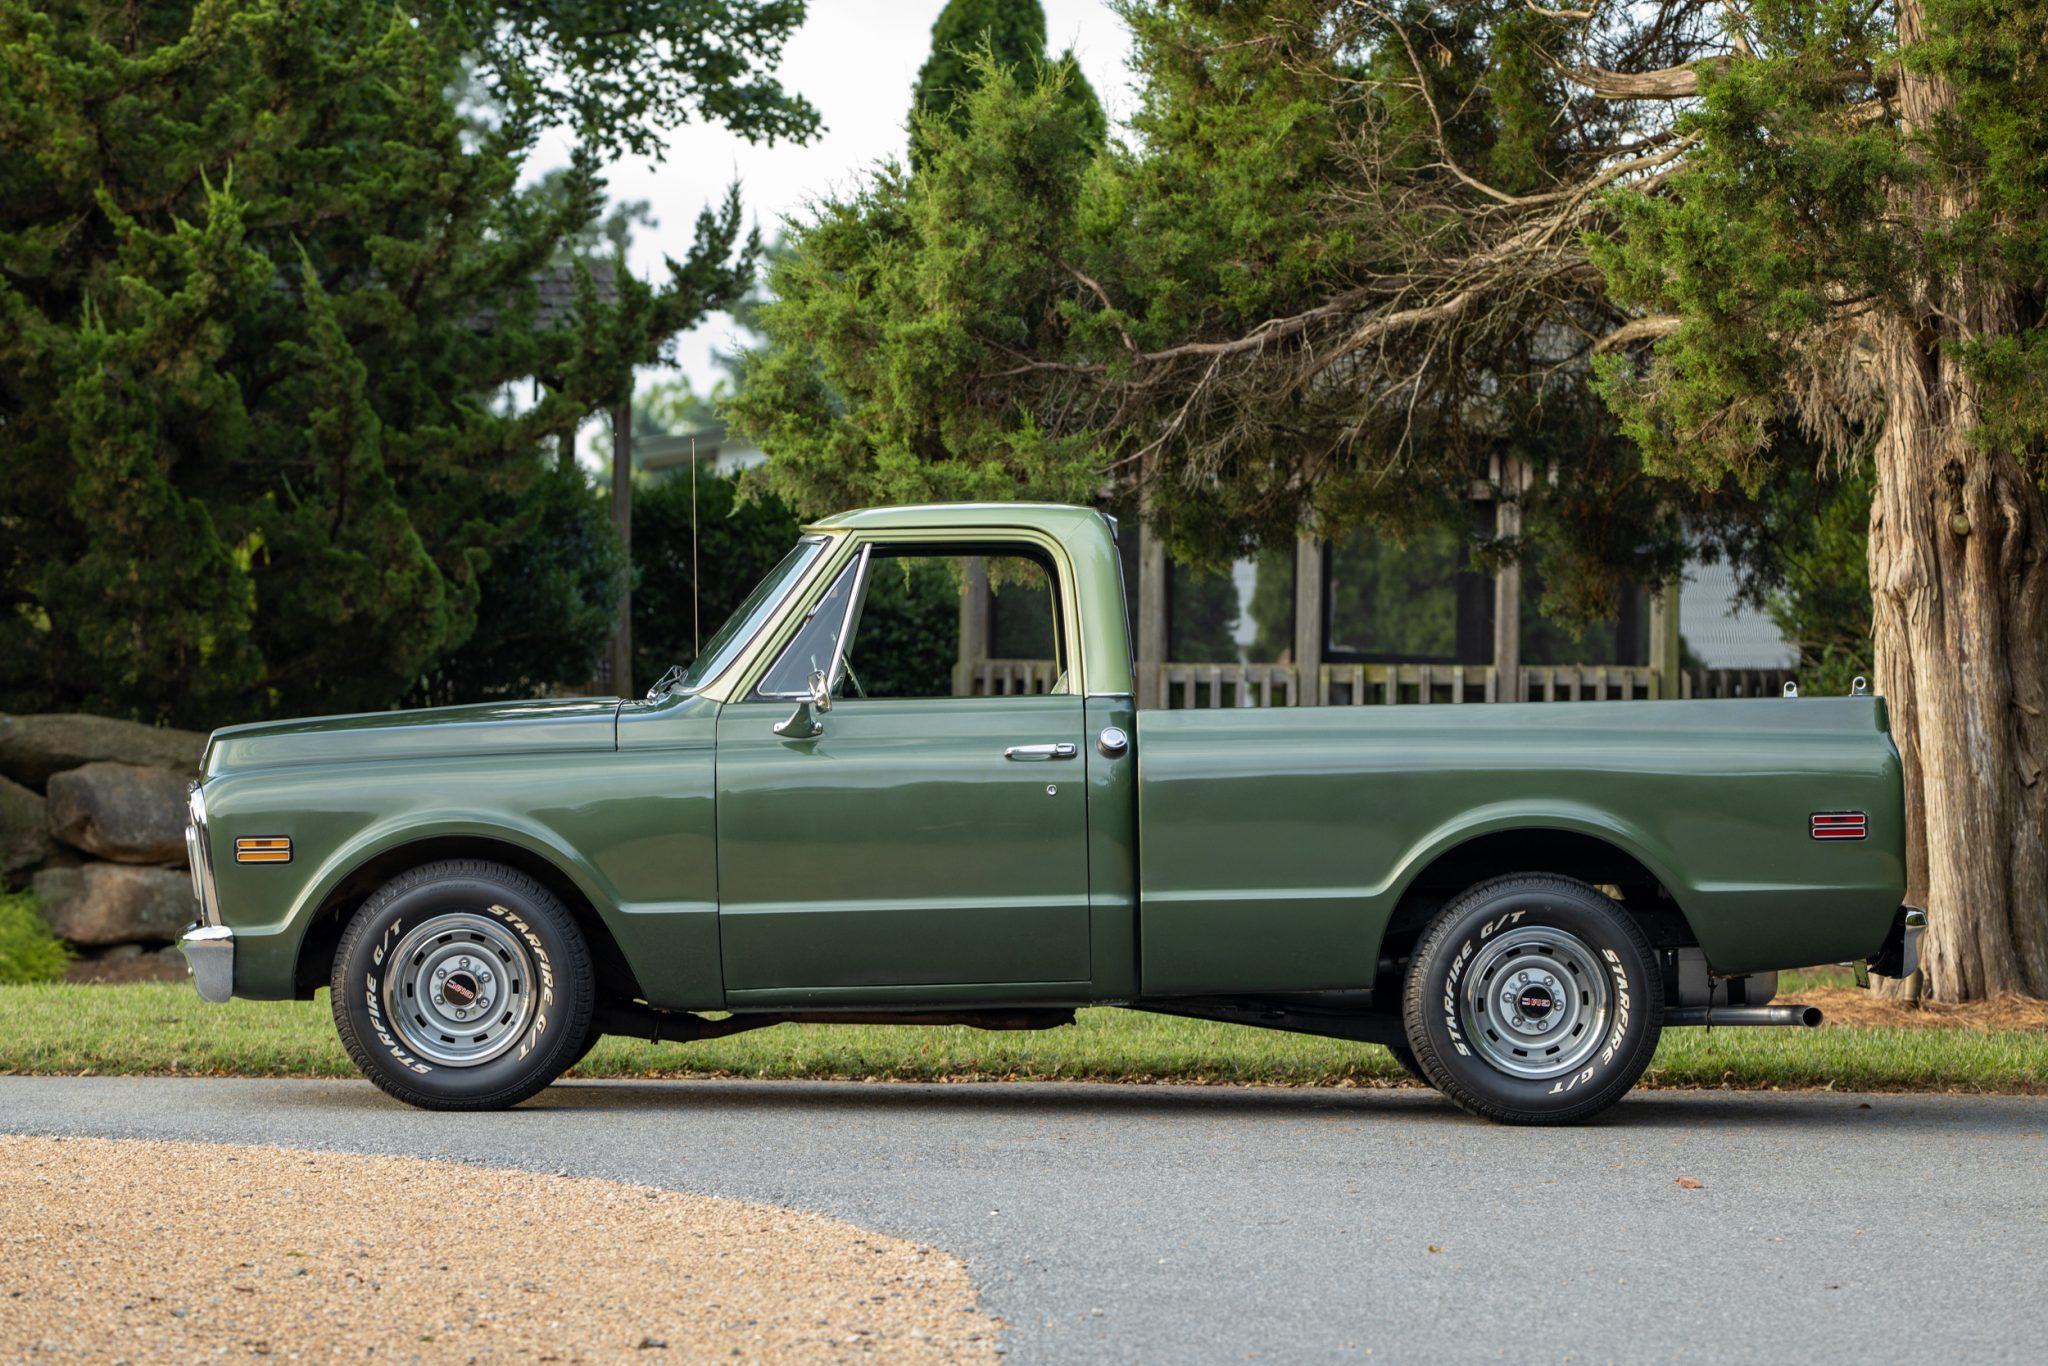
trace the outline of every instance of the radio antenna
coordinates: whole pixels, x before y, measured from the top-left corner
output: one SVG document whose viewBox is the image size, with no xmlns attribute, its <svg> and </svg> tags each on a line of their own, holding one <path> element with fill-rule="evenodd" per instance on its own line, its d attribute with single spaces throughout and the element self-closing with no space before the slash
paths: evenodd
<svg viewBox="0 0 2048 1366">
<path fill-rule="evenodd" d="M 691 511 L 693 630 L 693 661 L 701 651 L 699 559 L 698 550 L 697 466 L 696 436 L 693 432 L 691 439 Z"/>
</svg>

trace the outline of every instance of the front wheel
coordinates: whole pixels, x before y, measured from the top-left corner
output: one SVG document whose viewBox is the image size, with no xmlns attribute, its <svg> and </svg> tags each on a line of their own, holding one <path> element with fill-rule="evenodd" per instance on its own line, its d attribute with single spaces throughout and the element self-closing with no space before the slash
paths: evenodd
<svg viewBox="0 0 2048 1366">
<path fill-rule="evenodd" d="M 479 860 L 448 860 L 405 872 L 371 895 L 344 929 L 333 966 L 332 1001 L 338 1034 L 353 1059 L 371 1081 L 396 1098 L 424 1109 L 469 1110 L 508 1108 L 543 1089 L 578 1059 L 591 1035 L 595 978 L 586 941 L 567 908 L 540 883 L 506 866 Z"/>
<path fill-rule="evenodd" d="M 1584 882 L 1550 875 L 1517 875 L 1481 883 L 1448 904 L 1424 934 L 1411 964 L 1404 1002 L 1404 1029 L 1417 1062 L 1438 1091 L 1472 1114 L 1510 1124 L 1557 1124 L 1581 1121 L 1611 1106 L 1633 1087 L 1654 1052 L 1661 1033 L 1662 983 L 1648 939 L 1625 909 Z"/>
</svg>

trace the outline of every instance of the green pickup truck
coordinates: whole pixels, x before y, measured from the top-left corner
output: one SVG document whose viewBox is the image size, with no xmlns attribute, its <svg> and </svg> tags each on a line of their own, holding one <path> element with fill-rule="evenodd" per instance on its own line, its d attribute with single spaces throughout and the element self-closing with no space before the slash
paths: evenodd
<svg viewBox="0 0 2048 1366">
<path fill-rule="evenodd" d="M 307 998 L 327 984 L 340 1037 L 371 1081 L 412 1105 L 456 1109 L 507 1107 L 540 1091 L 608 1033 L 687 1042 L 794 1020 L 1053 1028 L 1083 1005 L 1107 1005 L 1331 1036 L 1389 1048 L 1405 1068 L 1472 1113 L 1512 1123 L 1574 1122 L 1608 1107 L 1634 1085 L 1666 1025 L 1816 1023 L 1815 1011 L 1771 1003 L 1779 968 L 1860 958 L 1894 976 L 1912 971 L 1922 915 L 1905 907 L 1901 770 L 1881 698 L 1138 711 L 1115 523 L 1090 509 L 1037 505 L 952 505 L 848 512 L 813 525 L 685 670 L 673 671 L 643 700 L 547 700 L 230 727 L 214 734 L 191 798 L 190 855 L 202 916 L 182 940 L 202 997 Z M 1052 662 L 1033 691 L 980 696 L 933 640 L 931 609 L 969 602 L 968 581 L 1000 617 L 1002 637 Z"/>
</svg>

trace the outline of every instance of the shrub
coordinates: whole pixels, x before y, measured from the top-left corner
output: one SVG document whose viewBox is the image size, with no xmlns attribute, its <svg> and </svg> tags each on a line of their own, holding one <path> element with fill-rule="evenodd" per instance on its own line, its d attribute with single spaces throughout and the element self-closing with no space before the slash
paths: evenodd
<svg viewBox="0 0 2048 1366">
<path fill-rule="evenodd" d="M 8 893 L 0 892 L 0 984 L 21 984 L 54 981 L 62 978 L 71 957 L 70 949 L 52 934 L 37 912 L 33 895 L 25 891 Z"/>
</svg>

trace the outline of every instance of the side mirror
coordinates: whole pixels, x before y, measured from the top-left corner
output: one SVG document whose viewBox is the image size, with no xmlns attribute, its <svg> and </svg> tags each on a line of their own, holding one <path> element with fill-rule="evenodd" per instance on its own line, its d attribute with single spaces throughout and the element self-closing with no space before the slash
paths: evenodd
<svg viewBox="0 0 2048 1366">
<path fill-rule="evenodd" d="M 773 725 L 773 733 L 784 738 L 795 739 L 810 739 L 822 734 L 823 727 L 816 717 L 830 711 L 832 707 L 830 686 L 825 670 L 813 670 L 808 679 L 809 697 L 798 702 L 794 711 L 788 718 Z"/>
</svg>

